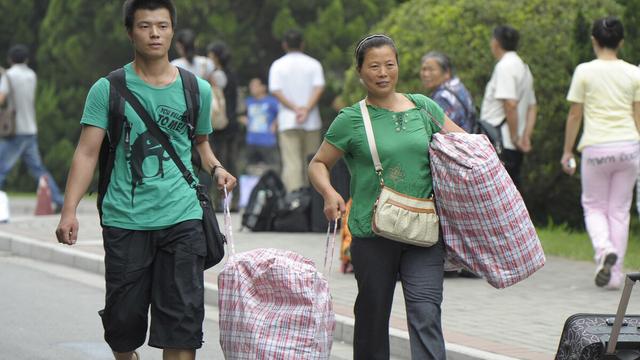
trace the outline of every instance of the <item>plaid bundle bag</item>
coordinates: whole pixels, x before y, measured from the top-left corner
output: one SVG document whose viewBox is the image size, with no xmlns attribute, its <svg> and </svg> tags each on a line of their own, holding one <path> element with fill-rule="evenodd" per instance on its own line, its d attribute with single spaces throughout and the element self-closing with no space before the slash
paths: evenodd
<svg viewBox="0 0 640 360">
<path fill-rule="evenodd" d="M 231 256 L 218 278 L 220 320 L 220 342 L 226 359 L 245 359 L 249 360 L 262 359 L 329 359 L 332 343 L 335 320 L 327 280 L 316 270 L 312 261 L 293 252 L 273 249 L 256 249 Z"/>
<path fill-rule="evenodd" d="M 228 198 L 225 198 L 225 229 L 229 240 L 230 256 L 218 277 L 220 343 L 226 359 L 251 360 L 261 359 L 302 360 L 314 360 L 329 359 L 335 330 L 335 317 L 327 280 L 316 269 L 312 261 L 294 252 L 274 249 L 257 249 L 235 254 L 228 212 Z M 332 255 L 338 224 L 334 224 L 331 251 Z M 325 271 L 330 240 L 328 229 L 327 234 L 327 250 L 325 254 Z M 328 265 L 330 271 L 332 258 Z"/>
<path fill-rule="evenodd" d="M 538 237 L 521 196 L 500 161 L 486 136 L 463 133 L 433 134 L 429 151 L 435 197 L 448 259 L 453 264 L 465 267 L 483 277 L 495 288 L 505 288 L 526 278 L 542 267 L 545 262 L 545 256 Z"/>
</svg>

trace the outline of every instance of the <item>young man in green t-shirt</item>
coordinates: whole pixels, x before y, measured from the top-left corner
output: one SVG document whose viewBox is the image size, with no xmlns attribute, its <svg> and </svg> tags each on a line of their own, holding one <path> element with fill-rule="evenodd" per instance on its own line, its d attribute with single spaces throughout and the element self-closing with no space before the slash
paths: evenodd
<svg viewBox="0 0 640 360">
<path fill-rule="evenodd" d="M 102 206 L 103 237 L 105 250 L 106 303 L 104 310 L 100 312 L 105 330 L 105 339 L 112 349 L 117 360 L 140 360 L 135 350 L 144 343 L 148 324 L 147 313 L 151 305 L 150 346 L 164 349 L 163 359 L 195 359 L 195 350 L 202 346 L 202 324 L 204 316 L 203 272 L 206 247 L 202 226 L 202 212 L 194 189 L 190 187 L 175 164 L 148 130 L 128 102 L 124 109 L 125 123 L 116 151 L 114 166 Z M 191 141 L 184 115 L 186 108 L 182 82 L 178 69 L 169 63 L 168 56 L 176 22 L 175 8 L 171 0 L 127 0 L 124 5 L 124 22 L 135 51 L 134 61 L 124 66 L 127 87 L 140 101 L 156 123 L 168 136 L 178 155 L 191 171 Z M 82 130 L 69 173 L 61 217 L 56 233 L 59 242 L 70 245 L 76 244 L 79 225 L 76 215 L 77 205 L 90 184 L 108 126 L 109 98 L 109 81 L 102 77 L 93 86 L 88 94 L 81 122 Z M 212 132 L 210 119 L 211 87 L 205 80 L 198 79 L 200 106 L 195 134 L 196 145 L 204 169 L 214 176 L 218 187 L 234 188 L 237 180 L 224 169 L 212 152 L 207 135 Z"/>
</svg>

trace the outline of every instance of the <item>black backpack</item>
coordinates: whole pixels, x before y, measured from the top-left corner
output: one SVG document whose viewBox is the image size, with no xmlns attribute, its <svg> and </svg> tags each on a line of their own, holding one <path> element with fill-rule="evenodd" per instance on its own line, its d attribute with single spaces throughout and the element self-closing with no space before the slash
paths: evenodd
<svg viewBox="0 0 640 360">
<path fill-rule="evenodd" d="M 99 170 L 98 183 L 98 191 L 97 206 L 102 224 L 102 203 L 108 187 L 115 160 L 116 149 L 120 140 L 124 127 L 130 126 L 129 122 L 125 119 L 124 111 L 125 101 L 116 90 L 113 85 L 110 85 L 109 92 L 109 100 L 108 123 L 107 134 L 104 139 L 100 149 L 98 166 Z M 200 109 L 199 89 L 195 75 L 188 71 L 178 67 L 179 72 L 183 83 L 183 88 L 187 109 L 184 115 L 187 122 L 189 136 L 192 141 L 195 137 L 195 130 Z M 124 68 L 120 68 L 110 73 L 106 78 L 111 82 L 117 79 L 125 80 L 125 72 Z M 196 165 L 200 164 L 199 157 L 195 147 L 192 147 L 192 160 Z"/>
<path fill-rule="evenodd" d="M 309 232 L 311 228 L 310 220 L 311 210 L 312 195 L 310 187 L 302 187 L 292 192 L 287 194 L 282 198 L 273 223 L 273 231 L 282 232 Z"/>
<path fill-rule="evenodd" d="M 251 192 L 249 198 L 244 214 L 242 216 L 242 226 L 248 228 L 253 231 L 269 231 L 273 230 L 273 222 L 286 193 L 285 187 L 277 173 L 270 169 L 262 175 Z"/>
</svg>

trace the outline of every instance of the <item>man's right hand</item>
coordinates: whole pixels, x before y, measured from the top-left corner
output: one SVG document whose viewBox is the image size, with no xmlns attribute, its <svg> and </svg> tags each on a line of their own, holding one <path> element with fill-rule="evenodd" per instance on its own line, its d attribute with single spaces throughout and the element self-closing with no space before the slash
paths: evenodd
<svg viewBox="0 0 640 360">
<path fill-rule="evenodd" d="M 59 243 L 64 244 L 70 245 L 74 245 L 77 241 L 78 236 L 77 236 L 79 228 L 79 223 L 75 214 L 76 213 L 68 215 L 63 213 L 55 233 Z"/>
<path fill-rule="evenodd" d="M 310 109 L 306 107 L 298 107 L 295 109 L 296 117 L 296 121 L 298 124 L 302 124 L 306 121 L 309 114 Z"/>
</svg>

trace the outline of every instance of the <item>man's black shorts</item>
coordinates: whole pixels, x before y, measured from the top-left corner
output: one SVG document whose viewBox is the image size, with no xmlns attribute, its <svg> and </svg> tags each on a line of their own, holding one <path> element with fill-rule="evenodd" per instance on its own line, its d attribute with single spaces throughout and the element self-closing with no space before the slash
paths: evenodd
<svg viewBox="0 0 640 360">
<path fill-rule="evenodd" d="M 104 227 L 103 232 L 105 255 L 106 305 L 100 313 L 105 331 L 105 339 L 114 352 L 128 352 L 136 349 L 144 344 L 148 322 L 149 306 L 151 311 L 149 346 L 160 348 L 179 349 L 196 349 L 202 347 L 202 325 L 204 317 L 204 287 L 203 272 L 206 247 L 202 227 L 200 220 L 190 220 L 175 225 L 167 229 L 143 231 Z"/>
</svg>

